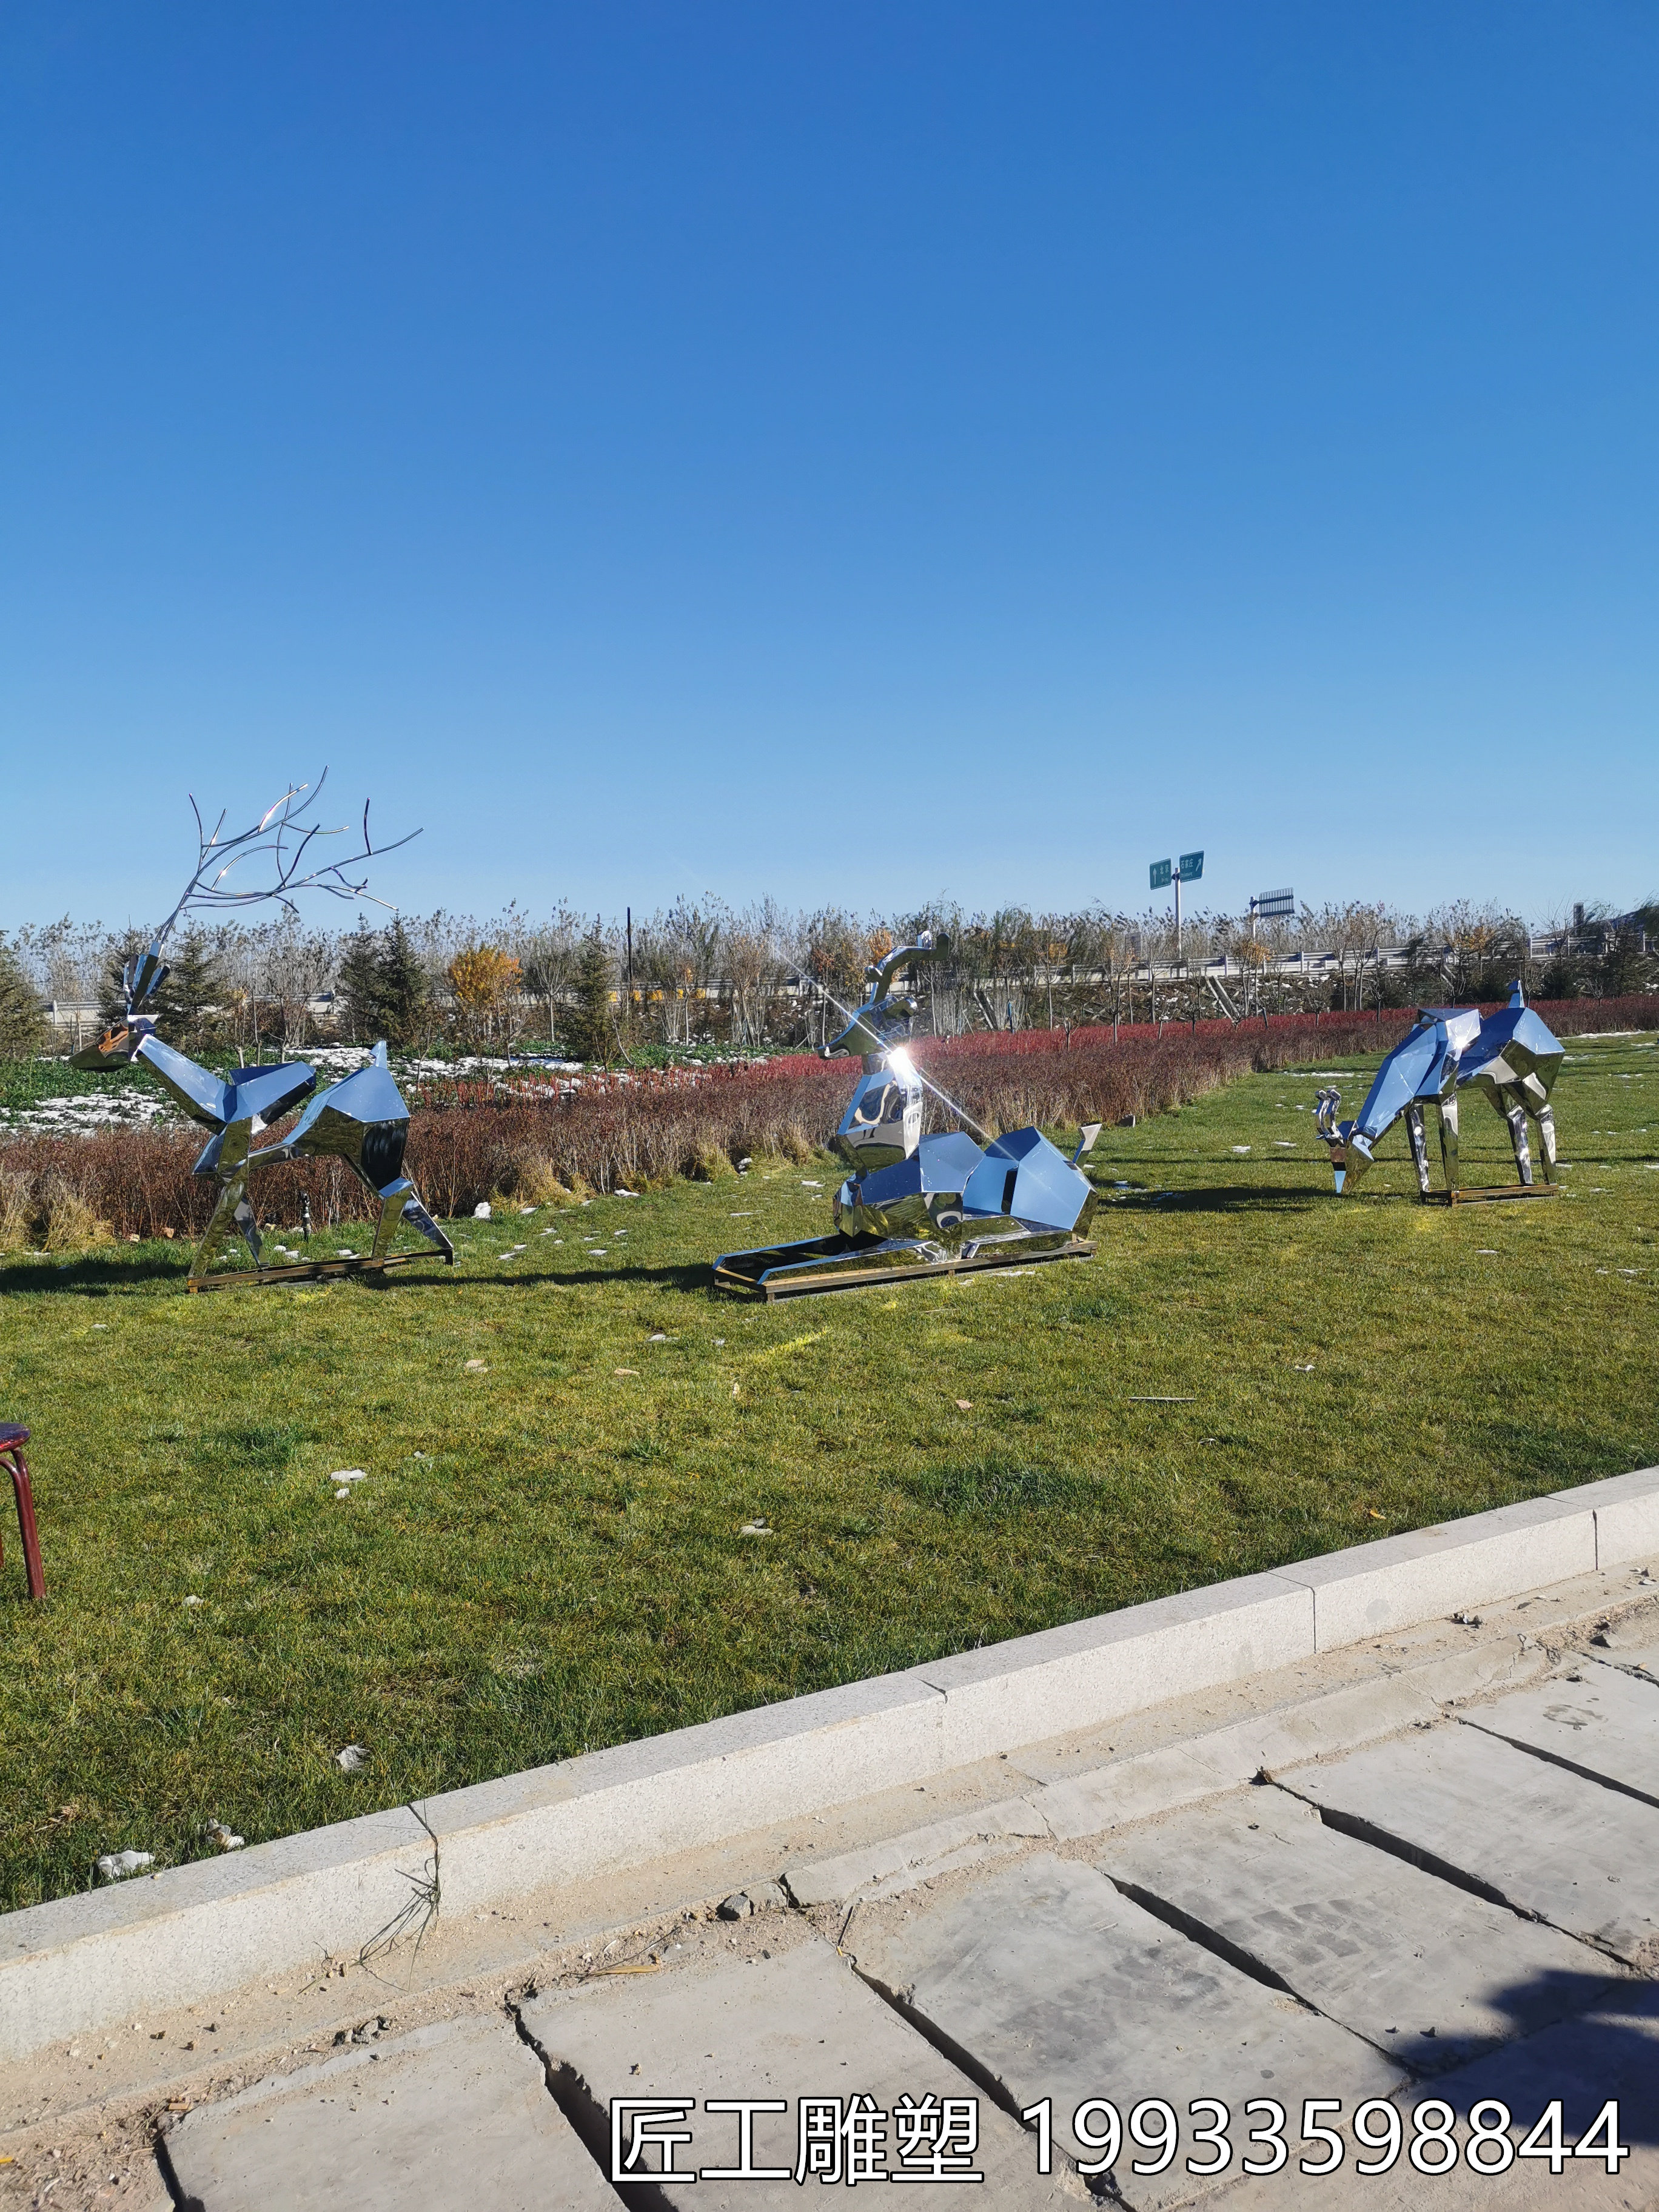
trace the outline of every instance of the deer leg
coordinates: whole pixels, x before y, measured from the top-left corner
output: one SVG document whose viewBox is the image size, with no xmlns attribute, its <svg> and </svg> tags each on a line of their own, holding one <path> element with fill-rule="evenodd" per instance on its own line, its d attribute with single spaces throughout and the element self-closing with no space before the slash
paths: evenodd
<svg viewBox="0 0 1659 2212">
<path fill-rule="evenodd" d="M 221 1183 L 214 1210 L 191 1263 L 190 1278 L 200 1281 L 216 1263 L 230 1258 L 238 1232 L 247 1239 L 257 1265 L 260 1249 L 258 1233 L 246 1195 L 246 1176 L 238 1171 Z"/>
<path fill-rule="evenodd" d="M 246 1241 L 258 1266 L 262 1246 L 253 1212 L 247 1197 L 248 1158 L 252 1133 L 250 1123 L 245 1121 L 231 1123 L 225 1131 L 215 1172 L 217 1181 L 217 1197 L 210 1221 L 193 1257 L 189 1273 L 191 1281 L 201 1281 L 216 1261 L 228 1258 L 239 1231 Z"/>
<path fill-rule="evenodd" d="M 1420 1194 L 1426 1197 L 1430 1190 L 1430 1170 L 1423 1111 L 1420 1103 L 1414 1101 L 1406 1109 L 1407 1130 Z"/>
<path fill-rule="evenodd" d="M 1459 1109 L 1455 1091 L 1454 1091 L 1439 1102 L 1440 1143 L 1443 1176 L 1448 1193 L 1455 1193 L 1459 1184 Z"/>
<path fill-rule="evenodd" d="M 1510 1130 L 1521 1185 L 1529 1187 L 1534 1182 L 1528 1139 L 1526 1109 L 1517 1096 L 1515 1102 L 1505 1109 L 1504 1116 Z"/>
<path fill-rule="evenodd" d="M 454 1251 L 451 1240 L 437 1224 L 425 1207 L 417 1193 L 411 1192 L 403 1203 L 403 1218 L 408 1222 L 444 1255 L 449 1264 L 453 1265 Z"/>
<path fill-rule="evenodd" d="M 1537 1109 L 1534 1116 L 1539 1130 L 1540 1161 L 1546 1182 L 1553 1184 L 1556 1181 L 1557 1143 L 1552 1106 L 1547 1103 Z"/>
<path fill-rule="evenodd" d="M 382 1260 L 390 1253 L 400 1222 L 406 1221 L 453 1263 L 453 1248 L 448 1237 L 439 1229 L 422 1202 L 418 1191 L 409 1178 L 400 1176 L 376 1193 L 380 1208 L 371 1257 Z"/>
</svg>

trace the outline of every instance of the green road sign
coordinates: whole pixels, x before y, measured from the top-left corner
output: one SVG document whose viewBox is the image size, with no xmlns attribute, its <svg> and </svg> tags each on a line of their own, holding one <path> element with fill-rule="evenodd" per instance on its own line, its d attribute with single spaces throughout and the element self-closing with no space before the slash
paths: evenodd
<svg viewBox="0 0 1659 2212">
<path fill-rule="evenodd" d="M 1204 856 L 1202 850 L 1182 855 L 1179 863 L 1179 872 L 1182 882 L 1191 882 L 1201 878 Z"/>
<path fill-rule="evenodd" d="M 1171 862 L 1167 859 L 1151 865 L 1150 872 L 1150 887 L 1153 891 L 1169 887 L 1171 882 L 1172 875 Z"/>
</svg>

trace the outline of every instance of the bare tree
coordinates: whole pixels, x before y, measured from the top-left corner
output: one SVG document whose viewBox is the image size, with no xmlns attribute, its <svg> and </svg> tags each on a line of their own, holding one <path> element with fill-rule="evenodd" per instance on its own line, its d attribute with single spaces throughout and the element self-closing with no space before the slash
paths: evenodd
<svg viewBox="0 0 1659 2212">
<path fill-rule="evenodd" d="M 293 915 L 286 915 L 264 937 L 259 995 L 275 1010 L 280 1022 L 282 1047 L 285 1053 L 305 1044 L 312 1001 L 321 995 L 334 975 L 337 948 L 335 938 L 328 933 L 303 930 Z"/>
<path fill-rule="evenodd" d="M 1522 921 L 1492 903 L 1479 906 L 1462 900 L 1431 911 L 1424 928 L 1425 951 L 1436 963 L 1442 988 L 1449 998 L 1492 997 L 1506 994 L 1510 982 L 1521 975 L 1529 952 L 1529 937 Z"/>
<path fill-rule="evenodd" d="M 724 931 L 726 964 L 732 992 L 736 1042 L 757 1046 L 764 1041 L 766 1006 L 772 989 L 782 977 L 787 967 L 782 943 L 788 933 L 785 920 L 775 902 L 769 897 L 752 903 L 727 918 Z"/>
</svg>

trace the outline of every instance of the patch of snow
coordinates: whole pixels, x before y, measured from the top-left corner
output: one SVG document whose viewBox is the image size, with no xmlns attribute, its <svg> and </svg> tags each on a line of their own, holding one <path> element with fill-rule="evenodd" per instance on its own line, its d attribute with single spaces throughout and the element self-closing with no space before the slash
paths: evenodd
<svg viewBox="0 0 1659 2212">
<path fill-rule="evenodd" d="M 155 1865 L 154 1855 L 147 1852 L 128 1850 L 117 1853 L 100 1856 L 96 1862 L 96 1869 L 100 1879 L 107 1882 L 125 1879 Z"/>
<path fill-rule="evenodd" d="M 148 1091 L 124 1089 L 107 1092 L 44 1098 L 30 1108 L 7 1109 L 3 1117 L 12 1127 L 66 1133 L 127 1126 L 144 1126 L 172 1114 L 171 1101 Z"/>
</svg>

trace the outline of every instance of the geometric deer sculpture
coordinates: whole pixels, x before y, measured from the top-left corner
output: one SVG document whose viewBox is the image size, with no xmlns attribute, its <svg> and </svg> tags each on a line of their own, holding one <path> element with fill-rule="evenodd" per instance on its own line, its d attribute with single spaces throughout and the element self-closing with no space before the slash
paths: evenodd
<svg viewBox="0 0 1659 2212">
<path fill-rule="evenodd" d="M 1565 1054 L 1562 1045 L 1526 1000 L 1517 981 L 1507 1007 L 1483 1019 L 1478 1009 L 1420 1009 L 1415 1028 L 1382 1061 L 1358 1117 L 1338 1123 L 1339 1090 L 1318 1091 L 1316 1128 L 1330 1146 L 1337 1193 L 1351 1193 L 1372 1161 L 1377 1143 L 1395 1121 L 1404 1116 L 1421 1196 L 1447 1201 L 1553 1195 L 1557 1149 L 1550 1092 Z M 1508 1124 L 1519 1178 L 1516 1187 L 1463 1188 L 1460 1182 L 1458 1092 L 1471 1085 L 1480 1091 Z M 1425 1123 L 1425 1106 L 1437 1112 L 1444 1194 L 1431 1192 Z M 1528 1139 L 1528 1120 L 1536 1124 L 1544 1184 L 1535 1183 Z"/>
<path fill-rule="evenodd" d="M 896 948 L 866 971 L 868 996 L 823 1056 L 860 1055 L 863 1071 L 832 1142 L 852 1171 L 834 1198 L 835 1234 L 720 1257 L 714 1269 L 718 1287 L 776 1297 L 919 1276 L 1093 1255 L 1086 1236 L 1098 1194 L 1078 1165 L 1099 1129 L 1090 1125 L 1070 1161 L 1033 1127 L 979 1144 L 962 1131 L 921 1134 L 924 1079 L 905 1048 L 917 1001 L 892 986 L 900 971 L 943 957 L 947 948 L 926 933 L 913 945 Z"/>
<path fill-rule="evenodd" d="M 341 833 L 298 826 L 321 790 L 321 777 L 310 798 L 297 805 L 306 787 L 292 787 L 249 831 L 225 839 L 222 816 L 211 837 L 199 835 L 199 864 L 184 895 L 145 952 L 127 963 L 123 973 L 125 1018 L 73 1059 L 74 1066 L 95 1073 L 141 1061 L 190 1118 L 213 1133 L 193 1169 L 216 1183 L 216 1205 L 189 1271 L 189 1291 L 395 1267 L 429 1255 L 431 1250 L 392 1249 L 400 1226 L 405 1222 L 451 1265 L 454 1249 L 402 1170 L 410 1114 L 388 1067 L 386 1044 L 377 1042 L 368 1066 L 318 1092 L 316 1070 L 302 1062 L 240 1068 L 222 1078 L 164 1042 L 143 1009 L 169 974 L 161 955 L 167 935 L 185 910 L 275 899 L 292 912 L 294 894 L 314 888 L 353 899 L 366 895 L 366 884 L 351 882 L 342 871 L 372 854 L 365 808 L 362 852 L 301 872 L 314 838 Z M 258 1168 L 281 1161 L 320 1157 L 340 1158 L 371 1194 L 376 1216 L 372 1249 L 367 1254 L 268 1266 L 247 1186 Z M 256 854 L 275 859 L 275 883 L 257 889 L 226 888 L 231 869 Z M 287 1135 L 260 1147 L 253 1139 L 307 1099 L 310 1103 Z M 255 1271 L 228 1272 L 224 1266 L 241 1239 L 253 1255 Z"/>
</svg>

